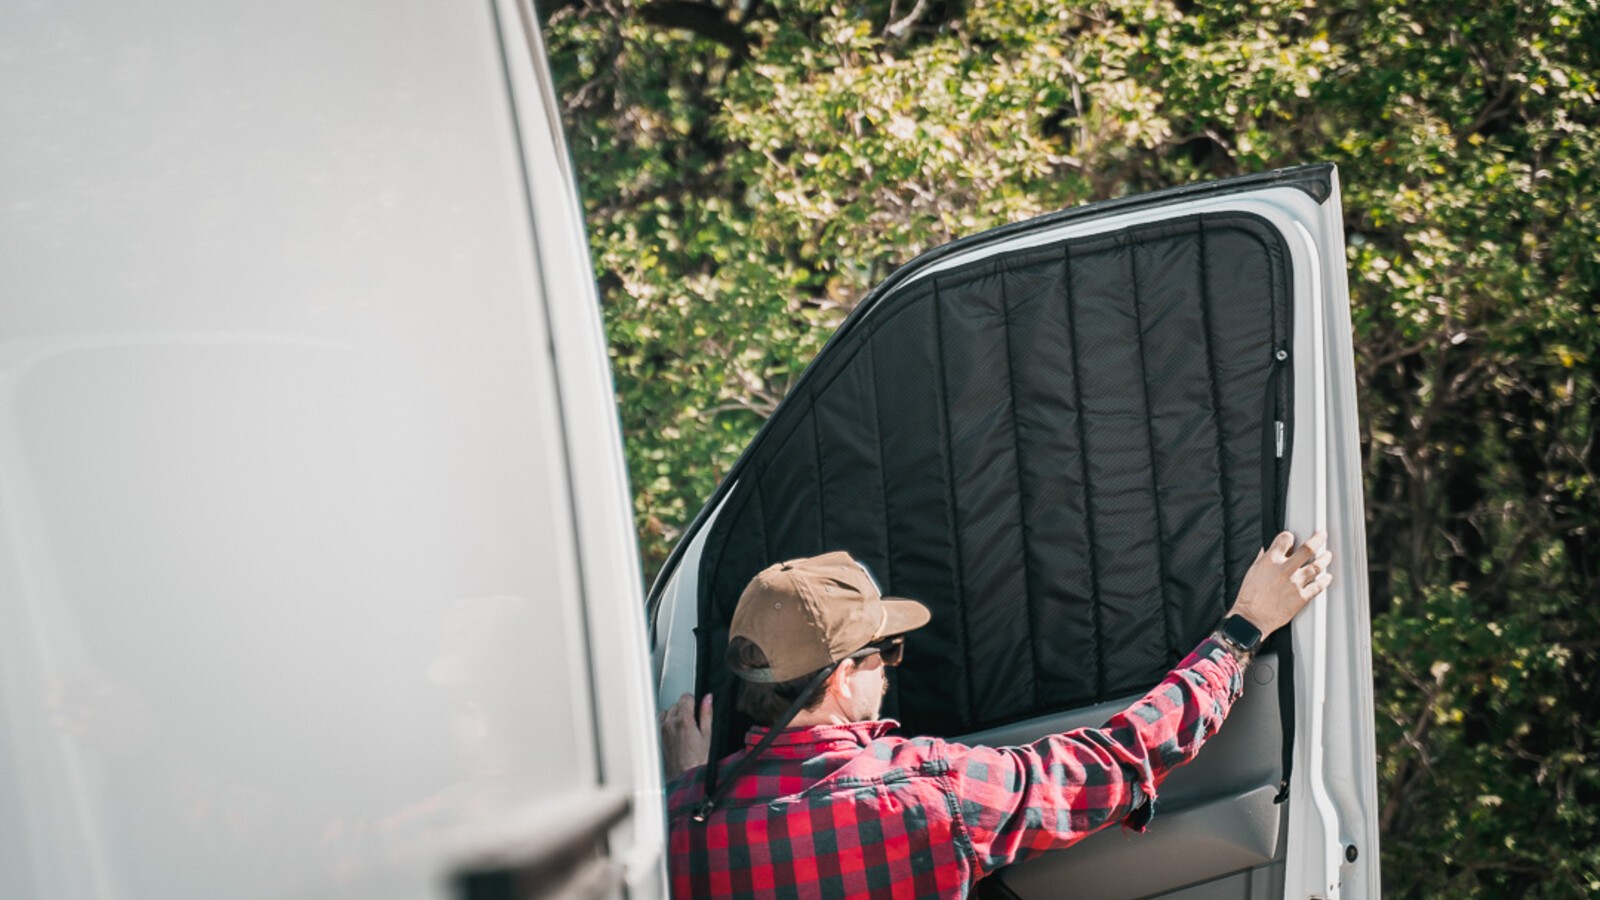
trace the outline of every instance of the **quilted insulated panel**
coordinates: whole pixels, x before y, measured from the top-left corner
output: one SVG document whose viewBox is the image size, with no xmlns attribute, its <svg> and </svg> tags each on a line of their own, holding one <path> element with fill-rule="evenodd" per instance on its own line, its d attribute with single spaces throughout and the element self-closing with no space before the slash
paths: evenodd
<svg viewBox="0 0 1600 900">
<path fill-rule="evenodd" d="M 728 621 L 746 581 L 771 562 L 845 548 L 867 564 L 888 594 L 920 599 L 934 611 L 931 625 L 913 634 L 885 708 L 912 733 L 952 735 L 1140 692 L 1153 684 L 1218 622 L 1264 538 L 1279 528 L 1288 438 L 1289 252 L 1277 232 L 1258 216 L 1214 212 L 1029 248 L 905 281 L 851 318 L 781 406 L 736 471 L 737 483 L 709 534 L 700 563 L 699 688 L 723 690 L 731 680 L 722 663 Z"/>
</svg>

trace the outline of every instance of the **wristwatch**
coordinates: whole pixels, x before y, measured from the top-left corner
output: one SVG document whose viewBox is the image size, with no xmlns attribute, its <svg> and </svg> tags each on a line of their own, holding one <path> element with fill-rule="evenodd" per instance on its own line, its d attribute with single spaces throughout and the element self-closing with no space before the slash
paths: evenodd
<svg viewBox="0 0 1600 900">
<path fill-rule="evenodd" d="M 1230 651 L 1241 664 L 1248 662 L 1259 648 L 1263 637 L 1259 628 L 1240 615 L 1231 615 L 1224 619 L 1214 633 L 1215 637 Z"/>
</svg>

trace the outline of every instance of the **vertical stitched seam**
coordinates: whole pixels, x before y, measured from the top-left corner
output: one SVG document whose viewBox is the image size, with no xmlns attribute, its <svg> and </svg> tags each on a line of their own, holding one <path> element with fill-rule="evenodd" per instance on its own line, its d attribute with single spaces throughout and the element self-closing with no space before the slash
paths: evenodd
<svg viewBox="0 0 1600 900">
<path fill-rule="evenodd" d="M 1083 489 L 1092 597 L 1091 608 L 1095 642 L 1096 674 L 1094 700 L 1102 699 L 1106 690 L 1105 639 L 1102 613 L 1092 493 L 1089 480 L 1084 406 L 1074 308 L 1075 299 L 1072 287 L 1071 247 L 1063 246 L 1064 298 L 1068 322 L 1068 341 L 1071 355 L 1081 481 Z"/>
<path fill-rule="evenodd" d="M 1208 264 L 1205 220 L 1202 216 L 1197 228 L 1200 263 L 1200 295 L 1204 337 L 1204 348 L 1213 404 L 1212 415 L 1216 433 L 1219 492 L 1222 498 L 1221 511 L 1223 531 L 1222 587 L 1218 599 L 1222 608 L 1214 610 L 1217 617 L 1226 611 L 1229 580 L 1229 567 L 1233 560 L 1229 511 L 1232 498 L 1232 486 L 1227 467 L 1224 443 L 1224 420 L 1220 396 L 1220 381 L 1216 366 Z"/>
<path fill-rule="evenodd" d="M 820 417 L 815 388 L 808 392 L 810 402 L 809 415 L 812 427 L 817 483 L 817 516 L 818 538 L 817 553 L 824 553 L 830 550 L 827 539 L 825 490 L 826 486 L 821 438 Z"/>
<path fill-rule="evenodd" d="M 754 483 L 754 499 L 758 510 L 757 521 L 760 528 L 763 552 L 762 556 L 763 568 L 776 561 L 772 559 L 773 553 L 770 543 L 769 530 L 767 524 L 761 484 L 759 480 Z"/>
<path fill-rule="evenodd" d="M 870 392 L 872 407 L 871 421 L 874 427 L 874 442 L 877 452 L 878 470 L 882 516 L 882 527 L 883 571 L 879 574 L 884 592 L 892 596 L 896 595 L 892 551 L 891 524 L 889 518 L 889 503 L 884 452 L 881 410 L 874 352 L 876 333 L 866 343 L 864 353 L 868 374 L 867 382 Z M 886 681 L 886 690 L 892 691 L 896 711 L 900 700 L 900 677 L 898 673 L 892 680 Z"/>
<path fill-rule="evenodd" d="M 705 611 L 711 613 L 711 618 L 715 618 L 714 592 L 721 582 L 723 567 L 726 560 L 728 544 L 734 539 L 731 533 L 733 520 L 743 513 L 750 499 L 740 496 L 737 508 L 730 502 L 725 511 L 728 521 L 723 524 L 721 515 L 713 526 L 713 531 L 719 524 L 725 535 L 724 539 L 713 545 L 710 539 L 715 535 L 708 535 L 706 548 L 702 550 L 699 592 L 705 599 Z M 752 485 L 759 485 L 759 467 L 752 463 Z M 701 608 L 697 598 L 697 626 L 707 624 L 700 620 L 699 612 Z M 709 560 L 705 554 L 712 554 Z"/>
<path fill-rule="evenodd" d="M 1141 292 L 1135 259 L 1134 242 L 1130 240 L 1128 252 L 1130 279 L 1133 290 L 1133 303 L 1136 326 L 1136 339 L 1140 360 L 1140 380 L 1145 406 L 1145 419 L 1150 468 L 1152 499 L 1157 525 L 1159 592 L 1161 600 L 1162 621 L 1168 655 L 1175 657 L 1177 652 L 1172 629 L 1172 601 L 1166 595 L 1167 573 L 1165 530 L 1156 461 L 1154 427 L 1154 414 L 1149 395 L 1149 376 L 1145 353 L 1145 336 L 1143 326 Z"/>
<path fill-rule="evenodd" d="M 1016 477 L 1016 505 L 1019 528 L 1019 542 L 1024 581 L 1024 603 L 1027 614 L 1028 639 L 1026 646 L 1029 658 L 1026 670 L 1030 676 L 1027 685 L 1030 711 L 1037 706 L 1037 645 L 1038 639 L 1037 614 L 1033 586 L 1033 575 L 1028 562 L 1029 553 L 1027 524 L 1024 509 L 1023 470 L 1020 430 L 1017 415 L 1015 372 L 1010 336 L 1011 332 L 1010 307 L 1006 285 L 1005 272 L 1002 268 L 999 272 L 1002 319 L 1002 335 L 1004 340 L 1007 371 L 1006 385 L 1009 400 L 1013 433 L 1012 446 Z"/>
<path fill-rule="evenodd" d="M 939 414 L 945 452 L 946 491 L 949 513 L 948 522 L 954 568 L 954 597 L 961 626 L 960 635 L 964 665 L 962 673 L 966 707 L 962 712 L 963 726 L 972 726 L 973 722 L 973 665 L 969 640 L 968 621 L 964 591 L 964 576 L 961 551 L 959 510 L 957 506 L 953 462 L 954 453 L 948 404 L 948 375 L 945 357 L 942 327 L 941 294 L 936 281 L 931 292 L 933 311 L 936 362 L 939 372 Z"/>
<path fill-rule="evenodd" d="M 884 571 L 881 575 L 886 593 L 893 595 L 895 591 L 892 560 L 892 544 L 886 471 L 884 460 L 884 446 L 881 416 L 881 402 L 879 395 L 874 352 L 875 340 L 868 340 L 864 353 L 868 371 L 868 384 L 871 388 L 872 410 L 871 420 L 874 427 L 874 444 L 877 451 L 879 484 L 882 504 L 882 528 Z"/>
</svg>

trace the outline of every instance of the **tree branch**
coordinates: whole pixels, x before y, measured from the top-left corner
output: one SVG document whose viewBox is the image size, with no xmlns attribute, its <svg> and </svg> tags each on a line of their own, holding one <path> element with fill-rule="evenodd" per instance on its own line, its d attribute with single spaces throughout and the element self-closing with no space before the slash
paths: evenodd
<svg viewBox="0 0 1600 900">
<path fill-rule="evenodd" d="M 624 193 L 614 202 L 597 206 L 589 213 L 595 220 L 603 220 L 619 213 L 635 209 L 661 198 L 688 195 L 698 195 L 716 186 L 723 174 L 720 168 L 711 168 L 687 174 L 675 180 L 656 183 L 630 193 Z"/>
<path fill-rule="evenodd" d="M 664 28 L 685 30 L 728 47 L 737 55 L 743 55 L 749 44 L 749 37 L 740 24 L 731 21 L 722 9 L 709 3 L 692 0 L 659 0 L 640 7 L 638 13 L 645 22 Z"/>
<path fill-rule="evenodd" d="M 892 38 L 900 38 L 915 25 L 926 12 L 927 0 L 918 0 L 914 6 L 906 16 L 899 20 L 892 22 L 885 27 L 884 31 L 886 35 Z"/>
<path fill-rule="evenodd" d="M 1412 749 L 1415 755 L 1403 757 L 1392 783 L 1394 787 L 1388 800 L 1380 814 L 1380 833 L 1388 833 L 1396 817 L 1409 801 L 1409 788 L 1424 774 L 1431 770 L 1423 740 L 1430 728 L 1445 678 L 1449 671 L 1449 667 L 1436 664 L 1433 683 L 1427 686 L 1420 711 L 1408 733 L 1402 737 L 1401 742 Z M 1413 759 L 1421 765 L 1421 771 L 1411 771 Z"/>
</svg>

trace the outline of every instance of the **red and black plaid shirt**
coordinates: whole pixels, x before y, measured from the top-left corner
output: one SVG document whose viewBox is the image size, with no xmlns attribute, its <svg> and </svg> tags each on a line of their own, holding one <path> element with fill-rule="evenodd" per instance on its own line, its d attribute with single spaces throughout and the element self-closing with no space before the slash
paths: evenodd
<svg viewBox="0 0 1600 900">
<path fill-rule="evenodd" d="M 1154 689 L 1099 729 L 1079 729 L 1015 748 L 970 747 L 938 739 L 885 736 L 897 723 L 889 720 L 787 729 L 741 777 L 705 823 L 692 822 L 689 811 L 703 796 L 703 768 L 691 769 L 668 785 L 672 893 L 678 897 L 827 898 L 864 896 L 934 898 L 965 897 L 977 880 L 1001 867 L 1074 843 L 1118 819 L 1141 832 L 1153 811 L 1156 788 L 1170 770 L 1190 760 L 1227 714 L 1242 687 L 1240 668 L 1226 649 L 1207 639 Z M 731 767 L 765 732 L 757 727 L 748 735 L 746 748 L 724 759 L 721 769 Z"/>
</svg>

